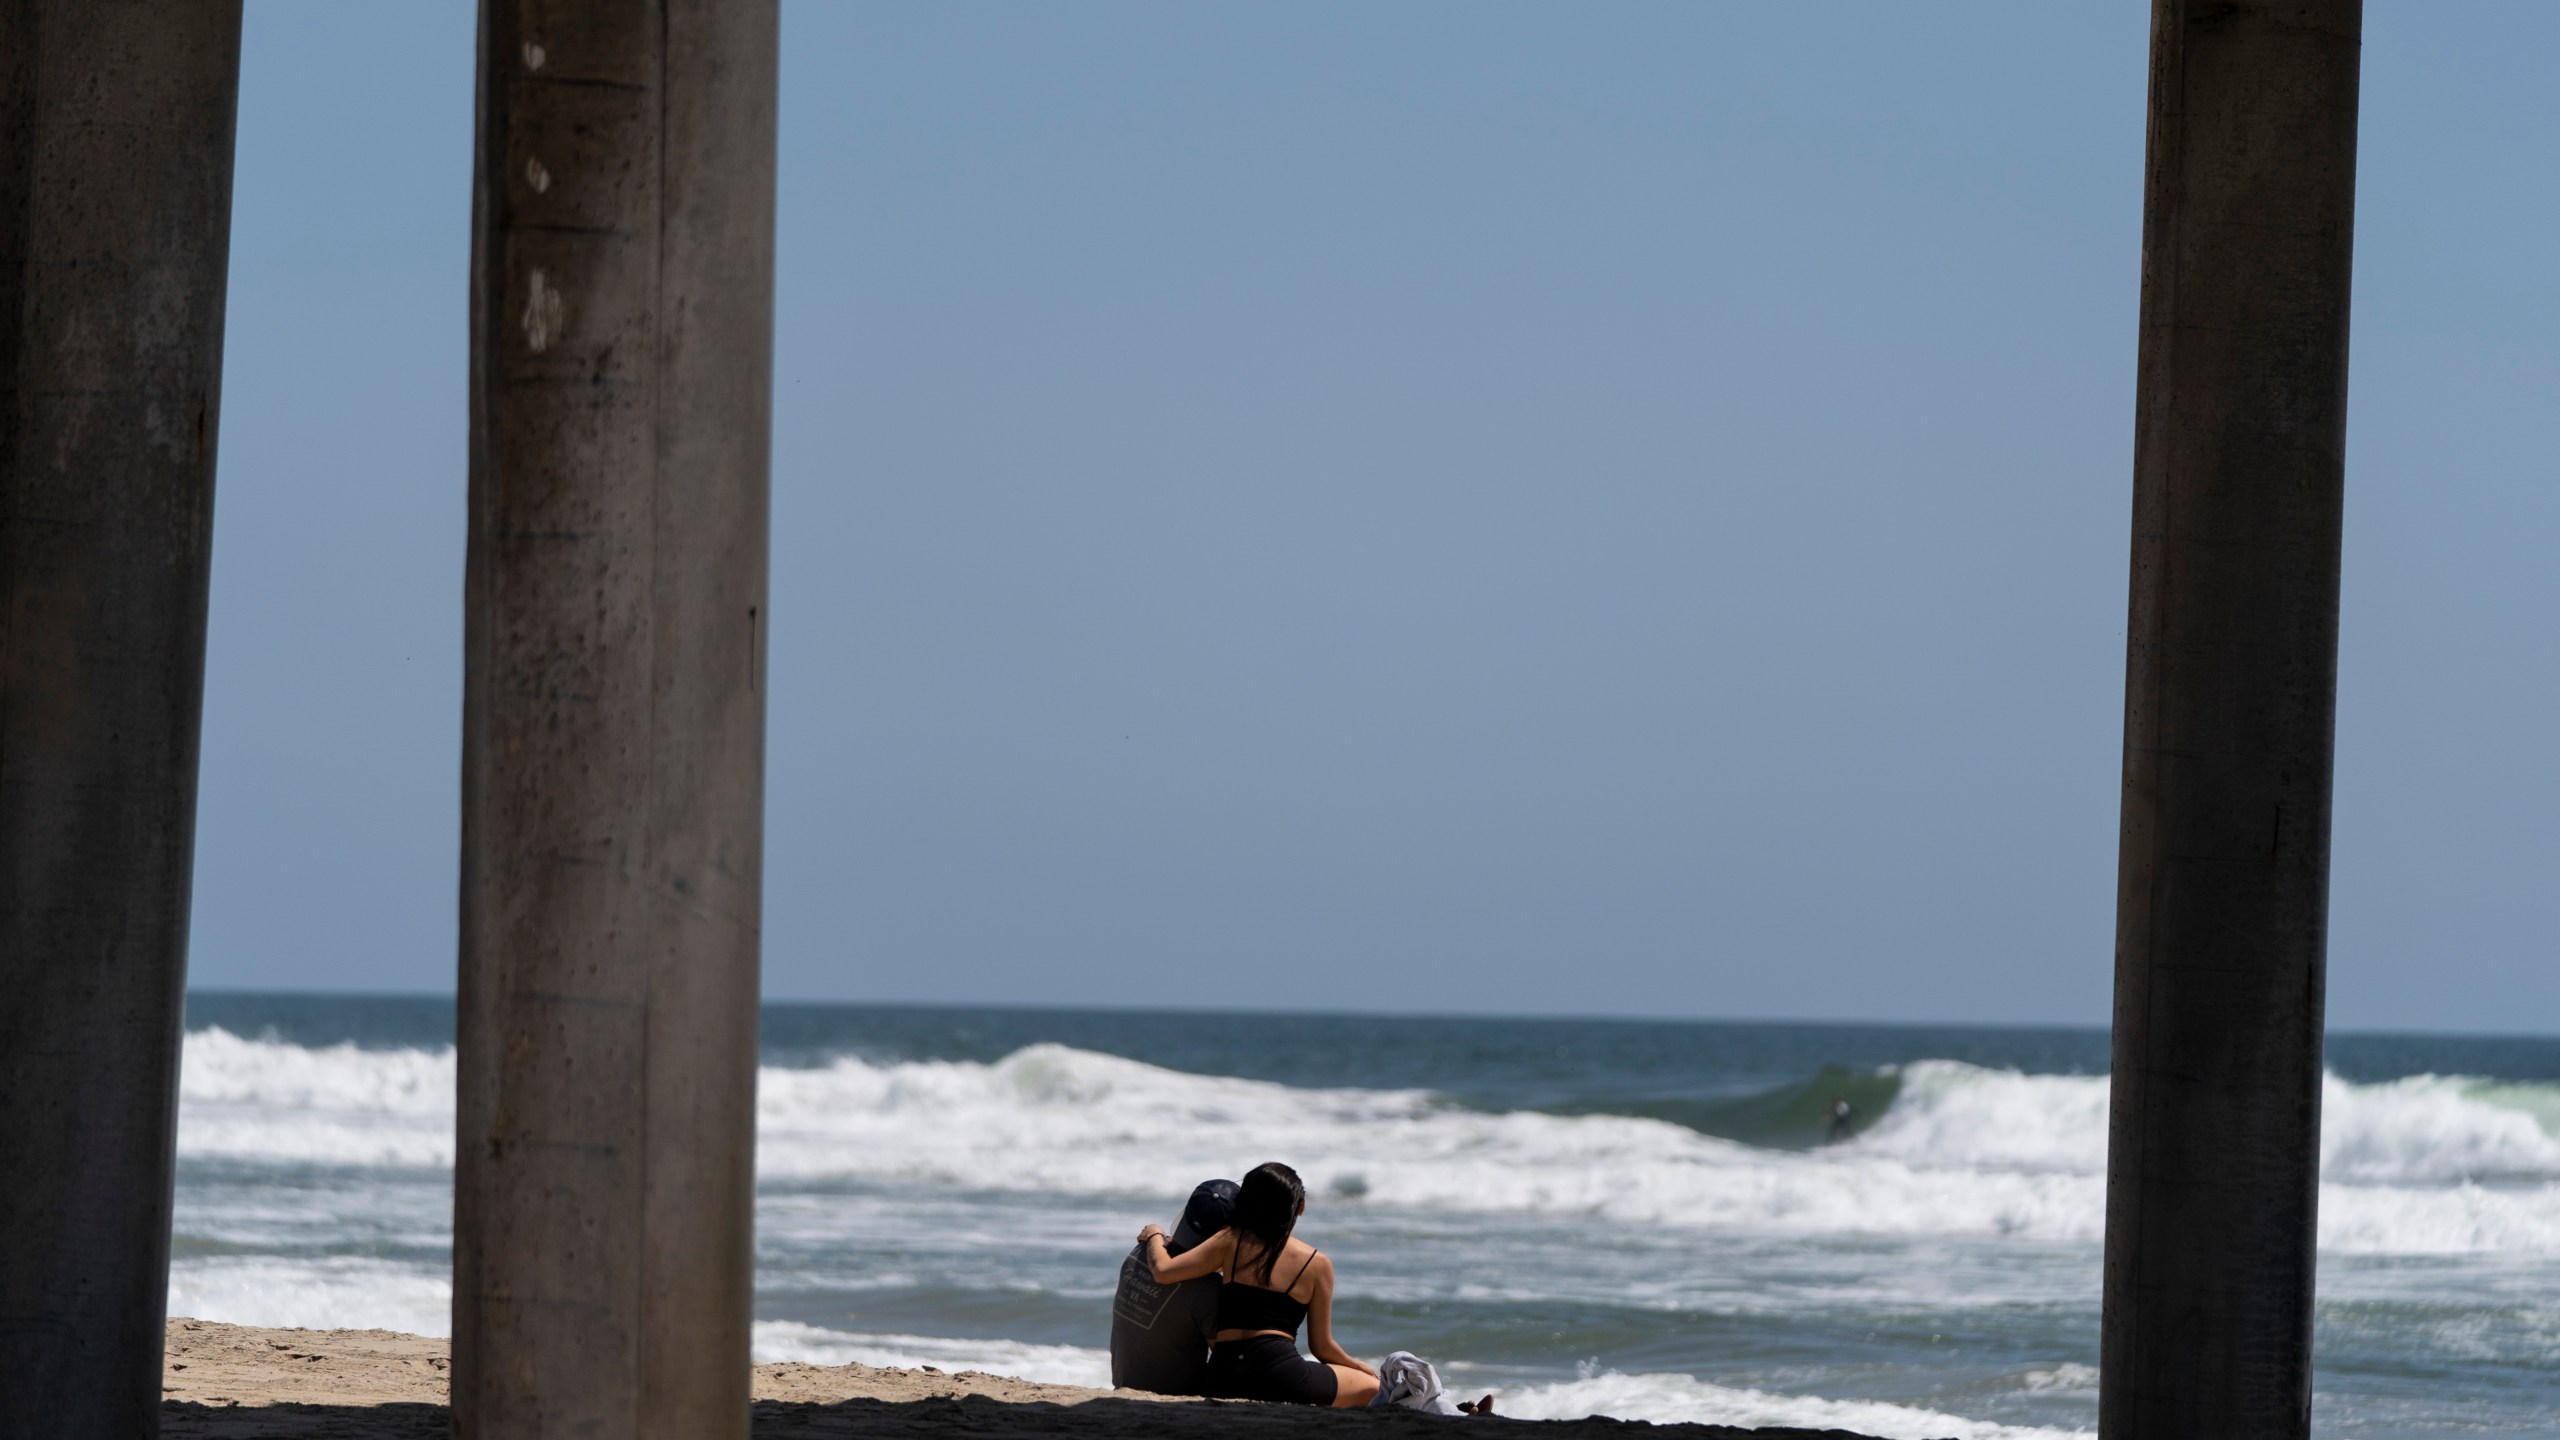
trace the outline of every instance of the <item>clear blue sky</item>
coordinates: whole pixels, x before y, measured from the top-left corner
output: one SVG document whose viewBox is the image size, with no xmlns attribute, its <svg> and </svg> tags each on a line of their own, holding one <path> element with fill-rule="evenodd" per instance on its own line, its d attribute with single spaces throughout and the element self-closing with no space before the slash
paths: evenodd
<svg viewBox="0 0 2560 1440">
<path fill-rule="evenodd" d="M 2109 991 L 2147 18 L 2140 5 L 811 5 L 784 12 L 766 979 L 772 997 L 2104 1023 Z M 193 952 L 198 985 L 443 991 L 454 972 L 473 7 L 251 2 L 242 90 Z M 2333 1024 L 2560 1030 L 2559 463 L 2560 6 L 2372 2 L 2365 54 L 2332 940 Z"/>
</svg>

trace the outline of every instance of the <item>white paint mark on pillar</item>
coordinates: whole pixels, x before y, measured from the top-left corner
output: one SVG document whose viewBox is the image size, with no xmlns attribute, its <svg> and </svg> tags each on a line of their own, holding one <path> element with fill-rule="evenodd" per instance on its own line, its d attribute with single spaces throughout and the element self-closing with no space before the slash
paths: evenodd
<svg viewBox="0 0 2560 1440">
<path fill-rule="evenodd" d="M 550 174 L 538 158 L 528 157 L 525 168 L 526 179 L 537 194 L 547 192 L 551 179 Z"/>
<path fill-rule="evenodd" d="M 538 71 L 544 66 L 547 56 L 543 46 L 528 41 L 523 47 L 523 58 L 528 69 Z"/>
<path fill-rule="evenodd" d="M 531 273 L 528 302 L 523 315 L 523 326 L 529 346 L 536 353 L 543 352 L 560 332 L 564 308 L 563 299 L 558 289 L 547 286 L 543 272 L 537 269 Z"/>
</svg>

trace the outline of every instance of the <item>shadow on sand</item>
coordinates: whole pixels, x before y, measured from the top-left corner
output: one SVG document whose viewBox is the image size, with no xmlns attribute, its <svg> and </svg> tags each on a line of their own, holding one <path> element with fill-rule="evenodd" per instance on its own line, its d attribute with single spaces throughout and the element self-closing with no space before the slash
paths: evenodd
<svg viewBox="0 0 2560 1440">
<path fill-rule="evenodd" d="M 1649 1440 L 1869 1440 L 1848 1431 L 1649 1424 L 1600 1418 L 1566 1421 L 1430 1417 L 1411 1411 L 1334 1411 L 1249 1403 L 1163 1402 L 1100 1399 L 1071 1405 L 1005 1402 L 974 1396 L 897 1402 L 861 1398 L 828 1404 L 760 1402 L 752 1406 L 754 1440 L 816 1440 L 820 1437 L 974 1437 L 1069 1436 L 1116 1440 L 1197 1440 L 1238 1435 L 1257 1436 L 1431 1434 L 1450 1440 L 1494 1434 L 1574 1440 L 1643 1435 Z M 170 1401 L 162 1406 L 164 1440 L 445 1440 L 451 1433 L 446 1407 L 426 1404 L 229 1406 Z"/>
</svg>

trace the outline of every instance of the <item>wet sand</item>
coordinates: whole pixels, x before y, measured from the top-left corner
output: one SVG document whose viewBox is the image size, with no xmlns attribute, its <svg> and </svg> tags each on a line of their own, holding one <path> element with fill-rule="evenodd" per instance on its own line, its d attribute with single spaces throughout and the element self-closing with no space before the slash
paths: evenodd
<svg viewBox="0 0 2560 1440">
<path fill-rule="evenodd" d="M 1133 1392 L 1044 1384 L 978 1372 L 778 1364 L 755 1366 L 753 1432 L 757 1440 L 798 1440 L 802 1437 L 1125 1437 L 1129 1440 L 1200 1440 L 1216 1436 L 1288 1437 L 1318 1433 L 1374 1435 L 1466 1427 L 1463 1433 L 1577 1440 L 1644 1435 L 1667 1440 L 1868 1440 L 1846 1431 L 1651 1424 L 1599 1418 L 1569 1421 L 1449 1419 L 1404 1411 L 1329 1411 L 1290 1406 L 1169 1399 Z M 444 1440 L 451 1432 L 446 1408 L 448 1353 L 446 1341 L 379 1330 L 322 1331 L 244 1327 L 181 1318 L 168 1321 L 162 1434 L 172 1440 Z"/>
</svg>

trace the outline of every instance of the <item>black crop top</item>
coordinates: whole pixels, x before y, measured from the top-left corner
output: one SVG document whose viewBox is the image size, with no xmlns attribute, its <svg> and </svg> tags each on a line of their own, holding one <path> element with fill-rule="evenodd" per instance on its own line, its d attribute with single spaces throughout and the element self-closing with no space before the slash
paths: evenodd
<svg viewBox="0 0 2560 1440">
<path fill-rule="evenodd" d="M 1313 1251 L 1287 1285 L 1278 1289 L 1240 1283 L 1232 1279 L 1223 1280 L 1216 1309 L 1215 1330 L 1278 1331 L 1294 1336 L 1308 1315 L 1308 1305 L 1288 1294 L 1320 1251 Z"/>
</svg>

